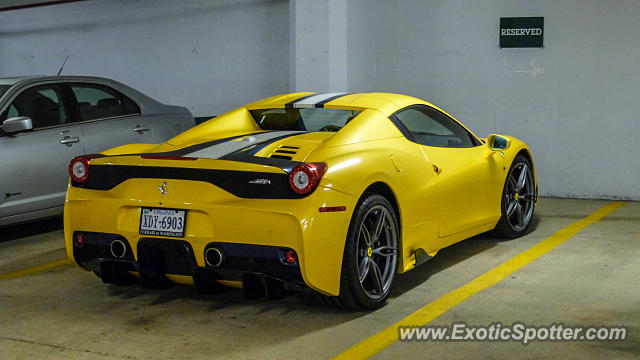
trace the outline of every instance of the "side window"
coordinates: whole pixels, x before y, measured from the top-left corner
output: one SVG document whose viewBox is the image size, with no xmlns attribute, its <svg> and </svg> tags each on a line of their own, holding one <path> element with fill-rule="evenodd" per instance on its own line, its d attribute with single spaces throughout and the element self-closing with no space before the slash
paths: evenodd
<svg viewBox="0 0 640 360">
<path fill-rule="evenodd" d="M 0 117 L 0 121 L 4 121 L 8 118 L 22 116 L 31 117 L 34 129 L 60 125 L 67 122 L 67 118 L 62 99 L 62 95 L 60 89 L 56 84 L 44 85 L 34 87 L 27 89 L 18 95 Z"/>
<path fill-rule="evenodd" d="M 20 116 L 20 114 L 16 107 L 12 104 L 11 104 L 8 109 L 7 115 L 5 119 L 9 118 L 16 117 Z"/>
<path fill-rule="evenodd" d="M 399 111 L 394 114 L 395 119 L 400 123 L 400 126 L 405 128 L 403 132 L 411 140 L 422 145 L 438 147 L 471 147 L 479 144 L 468 131 L 448 116 L 437 110 L 427 106 L 413 106 Z"/>
<path fill-rule="evenodd" d="M 81 121 L 135 114 L 139 114 L 140 110 L 137 104 L 132 100 L 115 90 L 106 86 L 94 84 L 82 83 L 73 83 L 71 88 L 77 102 L 77 112 Z"/>
</svg>

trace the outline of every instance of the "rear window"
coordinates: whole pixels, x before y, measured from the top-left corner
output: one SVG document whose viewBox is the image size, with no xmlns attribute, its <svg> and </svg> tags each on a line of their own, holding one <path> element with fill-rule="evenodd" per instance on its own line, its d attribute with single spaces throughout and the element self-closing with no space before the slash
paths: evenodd
<svg viewBox="0 0 640 360">
<path fill-rule="evenodd" d="M 258 126 L 264 130 L 292 130 L 309 131 L 313 132 L 318 131 L 327 131 L 334 132 L 338 131 L 359 114 L 358 110 L 331 109 L 323 108 L 277 108 L 275 109 L 267 109 L 251 110 L 250 112 Z"/>
<path fill-rule="evenodd" d="M 114 89 L 100 84 L 78 83 L 72 83 L 71 88 L 76 99 L 78 105 L 77 109 L 82 120 L 90 120 L 136 114 L 140 114 L 140 109 L 135 102 Z"/>
</svg>

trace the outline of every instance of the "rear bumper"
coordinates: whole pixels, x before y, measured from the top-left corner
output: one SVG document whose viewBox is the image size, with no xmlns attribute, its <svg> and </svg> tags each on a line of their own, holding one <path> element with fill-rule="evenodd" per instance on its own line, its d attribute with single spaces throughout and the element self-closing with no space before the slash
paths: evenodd
<svg viewBox="0 0 640 360">
<path fill-rule="evenodd" d="M 111 267 L 102 263 L 117 263 L 118 270 L 128 266 L 127 271 L 141 271 L 149 258 L 153 260 L 146 266 L 169 275 L 194 276 L 200 268 L 208 270 L 222 280 L 242 280 L 244 274 L 258 274 L 294 285 L 306 286 L 329 295 L 338 295 L 342 258 L 349 222 L 357 199 L 350 195 L 328 188 L 320 187 L 304 199 L 244 199 L 236 197 L 209 183 L 181 180 L 167 180 L 168 193 L 163 195 L 156 189 L 162 181 L 150 179 L 136 179 L 125 182 L 110 190 L 93 190 L 69 187 L 65 208 L 65 238 L 68 257 L 84 268 L 98 272 Z M 184 238 L 152 237 L 139 234 L 140 207 L 160 207 L 184 209 L 188 212 Z M 214 269 L 205 263 L 205 249 L 214 245 L 220 247 L 227 256 L 225 263 Z M 127 245 L 127 258 L 117 259 L 110 254 L 105 244 L 116 238 L 124 239 Z M 298 262 L 293 266 L 281 263 L 281 254 L 288 249 L 295 251 Z M 101 234 L 88 236 L 82 249 L 74 242 L 74 233 Z M 144 244 L 164 249 L 164 257 L 148 255 Z M 346 206 L 346 211 L 321 213 L 317 209 L 324 206 Z M 166 248 L 188 248 L 187 257 Z M 91 242 L 99 243 L 102 250 L 91 250 Z"/>
<path fill-rule="evenodd" d="M 161 238 L 141 238 L 137 243 L 137 259 L 134 259 L 132 248 L 128 240 L 117 234 L 86 232 L 74 232 L 73 249 L 74 261 L 82 267 L 99 275 L 104 282 L 124 285 L 136 281 L 147 287 L 161 287 L 170 280 L 164 275 L 176 275 L 180 277 L 191 277 L 195 285 L 204 293 L 216 292 L 219 285 L 218 280 L 226 280 L 243 282 L 260 281 L 262 285 L 267 285 L 266 281 L 279 285 L 283 288 L 305 288 L 298 261 L 287 262 L 286 254 L 294 250 L 272 246 L 224 243 L 209 243 L 206 248 L 215 248 L 217 254 L 221 255 L 220 262 L 205 261 L 205 267 L 198 266 L 191 246 L 187 241 Z M 124 248 L 114 251 L 113 243 Z M 259 286 L 257 290 L 264 289 L 266 286 Z"/>
</svg>

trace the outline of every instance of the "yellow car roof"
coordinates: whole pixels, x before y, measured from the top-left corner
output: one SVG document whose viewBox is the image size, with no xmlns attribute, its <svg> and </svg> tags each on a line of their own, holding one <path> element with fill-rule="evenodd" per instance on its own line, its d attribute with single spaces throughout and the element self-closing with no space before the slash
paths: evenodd
<svg viewBox="0 0 640 360">
<path fill-rule="evenodd" d="M 319 107 L 361 110 L 368 109 L 375 109 L 388 116 L 397 110 L 413 104 L 425 104 L 433 107 L 433 105 L 420 99 L 405 95 L 390 93 L 375 92 L 371 93 L 327 93 L 300 92 L 280 95 L 260 100 L 247 105 L 246 108 L 251 110 L 255 109 L 293 107 Z"/>
</svg>

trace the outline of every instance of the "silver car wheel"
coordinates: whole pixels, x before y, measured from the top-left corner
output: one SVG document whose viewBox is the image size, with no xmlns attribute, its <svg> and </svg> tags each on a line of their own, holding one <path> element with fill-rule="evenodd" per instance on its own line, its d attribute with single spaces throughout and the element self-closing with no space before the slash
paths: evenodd
<svg viewBox="0 0 640 360">
<path fill-rule="evenodd" d="M 528 165 L 522 161 L 513 166 L 507 177 L 507 188 L 505 192 L 506 218 L 509 225 L 512 229 L 519 232 L 526 228 L 531 221 L 534 208 L 534 204 L 536 199 L 535 186 L 532 172 Z"/>
<path fill-rule="evenodd" d="M 357 259 L 359 282 L 366 295 L 373 300 L 382 298 L 390 289 L 396 269 L 397 261 L 397 240 L 396 222 L 394 217 L 384 205 L 374 205 L 365 215 L 358 231 Z"/>
</svg>

